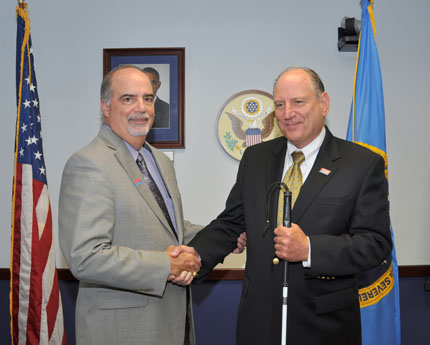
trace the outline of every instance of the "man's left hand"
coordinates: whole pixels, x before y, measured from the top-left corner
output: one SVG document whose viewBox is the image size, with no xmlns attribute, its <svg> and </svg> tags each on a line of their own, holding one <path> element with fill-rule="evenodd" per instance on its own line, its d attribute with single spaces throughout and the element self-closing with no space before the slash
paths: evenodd
<svg viewBox="0 0 430 345">
<path fill-rule="evenodd" d="M 193 276 L 191 272 L 184 271 L 178 276 L 171 275 L 168 277 L 168 281 L 177 285 L 184 286 L 190 285 L 193 280 Z"/>
<path fill-rule="evenodd" d="M 247 239 L 246 232 L 242 232 L 244 233 L 241 233 L 237 240 L 237 246 L 233 251 L 232 253 L 237 254 L 239 254 L 243 252 L 246 247 Z"/>
</svg>

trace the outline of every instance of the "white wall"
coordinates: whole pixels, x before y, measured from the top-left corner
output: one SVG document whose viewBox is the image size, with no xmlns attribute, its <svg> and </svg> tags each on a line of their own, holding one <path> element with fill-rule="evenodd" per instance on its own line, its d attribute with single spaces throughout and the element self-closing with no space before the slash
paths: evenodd
<svg viewBox="0 0 430 345">
<path fill-rule="evenodd" d="M 155 47 L 186 47 L 186 53 L 186 119 L 186 150 L 175 150 L 175 164 L 187 219 L 200 223 L 207 223 L 221 211 L 236 174 L 238 163 L 228 156 L 218 143 L 215 132 L 216 119 L 219 109 L 230 96 L 242 90 L 255 89 L 271 92 L 273 82 L 278 73 L 289 65 L 304 65 L 314 68 L 322 77 L 332 100 L 328 123 L 334 135 L 345 137 L 350 107 L 356 54 L 337 52 L 337 29 L 343 16 L 360 16 L 359 0 L 272 0 L 268 1 L 244 0 L 190 0 L 56 1 L 50 0 L 40 1 L 28 0 L 31 22 L 49 188 L 54 218 L 54 234 L 57 239 L 57 204 L 62 169 L 69 155 L 95 136 L 99 127 L 99 87 L 102 76 L 102 48 Z M 392 217 L 399 265 L 430 264 L 429 160 L 428 129 L 430 123 L 427 105 L 430 97 L 430 43 L 427 18 L 430 13 L 430 1 L 375 0 L 375 12 L 378 44 L 384 83 Z M 11 202 L 15 121 L 16 117 L 15 76 L 16 22 L 14 1 L 0 1 L 0 93 L 2 120 L 0 131 L 0 149 L 3 167 L 0 174 L 0 267 L 9 267 Z M 57 247 L 58 266 L 63 267 L 64 263 Z"/>
</svg>

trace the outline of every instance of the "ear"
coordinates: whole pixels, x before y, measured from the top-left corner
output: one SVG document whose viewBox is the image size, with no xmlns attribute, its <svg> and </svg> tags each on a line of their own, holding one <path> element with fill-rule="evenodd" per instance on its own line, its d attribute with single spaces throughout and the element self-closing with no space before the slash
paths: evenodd
<svg viewBox="0 0 430 345">
<path fill-rule="evenodd" d="M 330 97 L 328 93 L 327 92 L 323 92 L 320 97 L 320 101 L 322 109 L 322 114 L 324 117 L 324 118 L 328 115 L 330 106 Z"/>
<path fill-rule="evenodd" d="M 109 107 L 102 99 L 101 101 L 101 107 L 103 114 L 106 120 L 109 116 Z"/>
</svg>

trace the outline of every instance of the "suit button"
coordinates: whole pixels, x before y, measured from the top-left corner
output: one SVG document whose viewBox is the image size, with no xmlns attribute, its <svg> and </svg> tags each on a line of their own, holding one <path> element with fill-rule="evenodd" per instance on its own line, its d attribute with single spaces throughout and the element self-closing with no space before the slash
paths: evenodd
<svg viewBox="0 0 430 345">
<path fill-rule="evenodd" d="M 276 256 L 275 258 L 273 258 L 272 262 L 274 262 L 272 263 L 276 265 L 279 264 L 279 260 Z"/>
</svg>

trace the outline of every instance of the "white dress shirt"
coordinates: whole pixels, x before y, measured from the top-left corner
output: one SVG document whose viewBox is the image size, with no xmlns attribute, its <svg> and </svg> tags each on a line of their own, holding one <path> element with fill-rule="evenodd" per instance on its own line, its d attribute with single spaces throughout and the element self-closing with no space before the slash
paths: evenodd
<svg viewBox="0 0 430 345">
<path fill-rule="evenodd" d="M 284 165 L 282 176 L 282 180 L 284 179 L 285 175 L 288 170 L 293 164 L 293 160 L 291 154 L 296 151 L 302 151 L 305 157 L 305 162 L 301 163 L 300 167 L 302 174 L 302 184 L 305 182 L 313 166 L 321 146 L 325 137 L 326 130 L 324 126 L 318 137 L 314 139 L 311 143 L 301 149 L 299 149 L 295 146 L 288 140 L 287 148 Z M 308 257 L 307 261 L 303 261 L 302 263 L 304 267 L 311 267 L 311 244 L 308 236 L 309 248 Z"/>
</svg>

